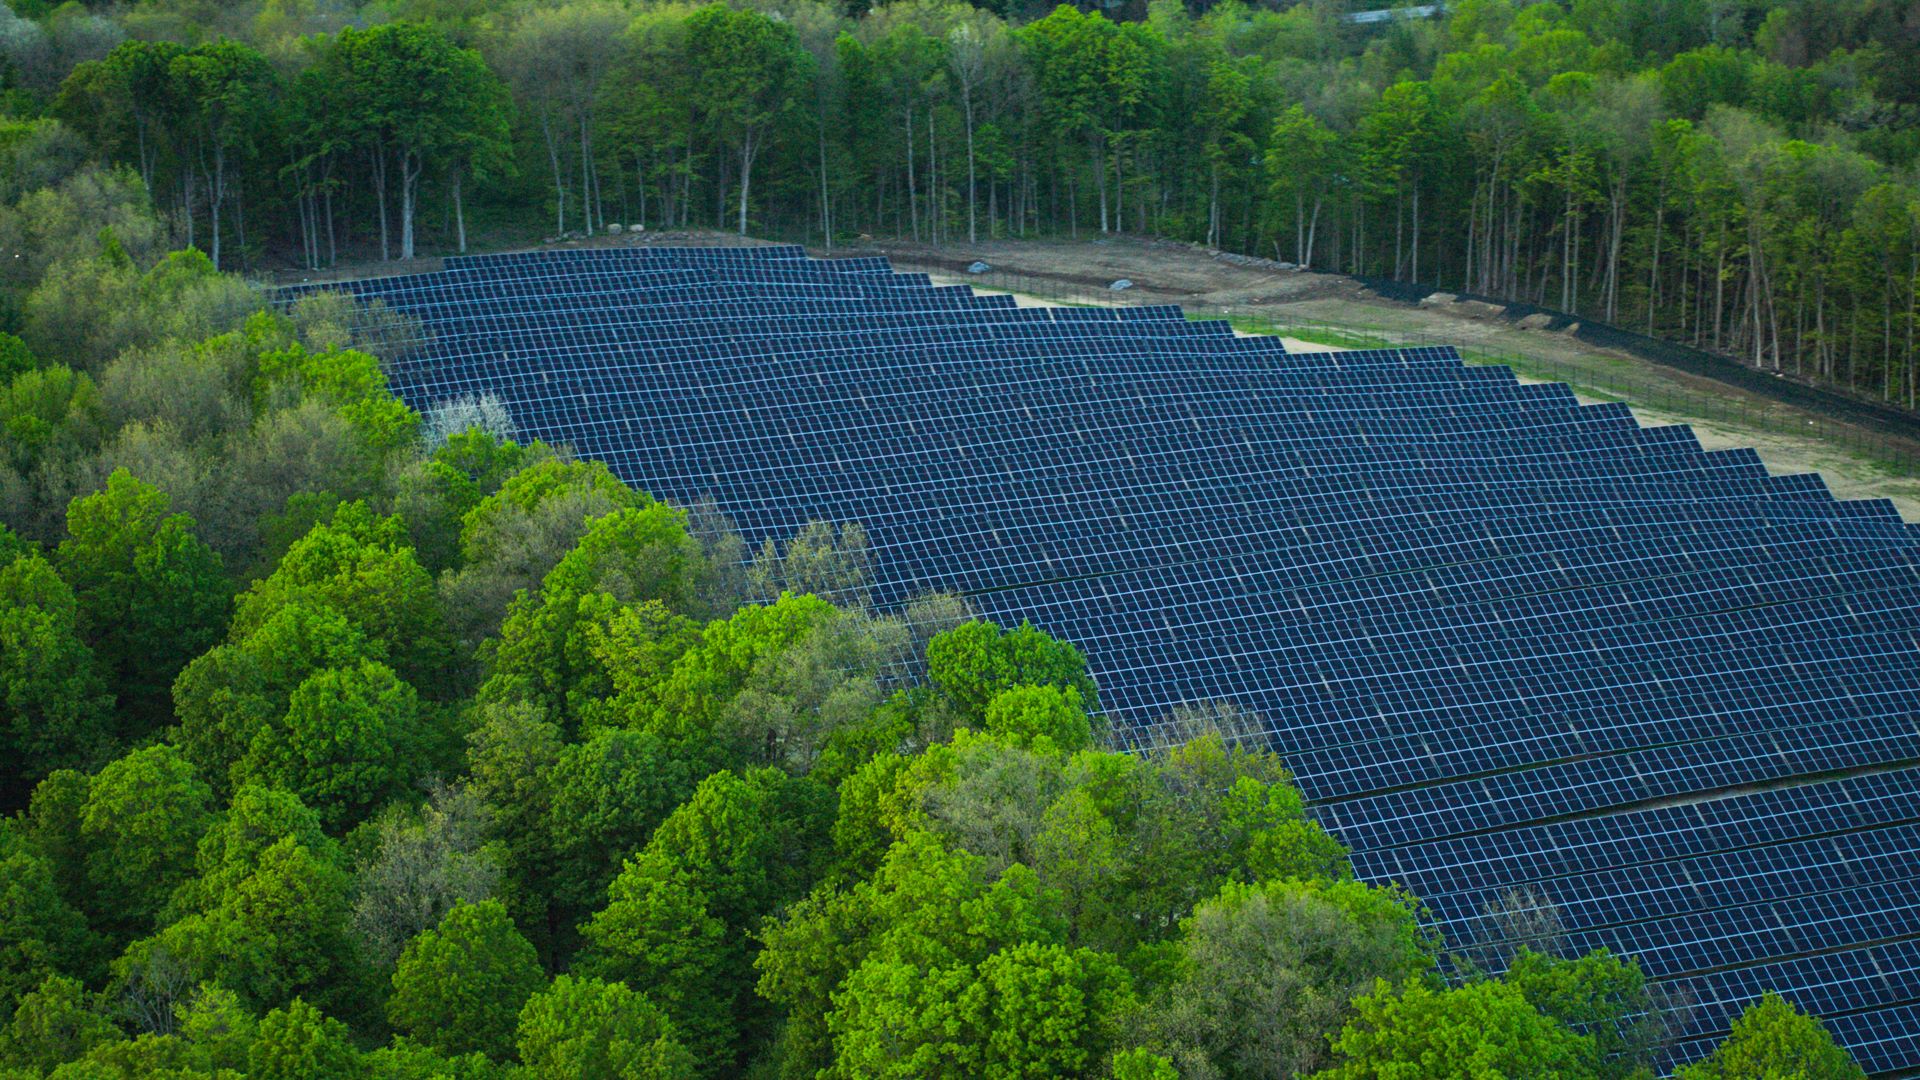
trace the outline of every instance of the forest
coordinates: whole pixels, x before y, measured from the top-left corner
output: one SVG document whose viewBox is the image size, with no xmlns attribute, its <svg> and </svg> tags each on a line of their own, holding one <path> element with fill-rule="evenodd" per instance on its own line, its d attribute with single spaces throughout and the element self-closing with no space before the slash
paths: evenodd
<svg viewBox="0 0 1920 1080">
<path fill-rule="evenodd" d="M 1125 0 L 1102 11 L 921 0 L 849 9 L 802 0 L 723 6 L 486 0 L 259 0 L 220 6 L 165 0 L 110 7 L 14 0 L 0 33 L 12 154 L 123 164 L 153 193 L 174 247 L 198 246 L 222 269 L 309 267 L 464 250 L 476 235 L 490 243 L 632 228 L 715 227 L 830 245 L 870 235 L 955 245 L 981 238 L 1137 234 L 1172 237 L 1302 265 L 1540 304 L 1909 407 L 1920 405 L 1920 190 L 1913 171 L 1920 151 L 1920 22 L 1900 0 L 1571 0 L 1567 3 L 1460 0 L 1439 17 L 1352 25 L 1334 0 L 1272 5 Z"/>
<path fill-rule="evenodd" d="M 0 227 L 18 243 L 4 287 L 17 329 L 0 342 L 0 1080 L 867 1078 L 1013 1077 L 1616 1080 L 1654 1076 L 1689 1004 L 1606 951 L 1569 956 L 1552 904 L 1522 890 L 1498 901 L 1486 940 L 1442 941 L 1406 892 L 1356 882 L 1343 849 L 1311 820 L 1261 721 L 1219 703 L 1174 714 L 1166 749 L 1122 753 L 1080 652 L 1030 626 L 996 627 L 950 595 L 877 611 L 860 524 L 818 522 L 752 551 L 712 505 L 668 506 L 561 448 L 519 441 L 497 401 L 455 398 L 422 416 L 391 394 L 380 361 L 408 329 L 327 291 L 281 310 L 197 249 L 175 251 L 137 173 L 39 156 L 7 166 L 22 194 L 0 209 Z M 1680 1080 L 1863 1077 L 1818 1021 L 1769 994 Z"/>
</svg>

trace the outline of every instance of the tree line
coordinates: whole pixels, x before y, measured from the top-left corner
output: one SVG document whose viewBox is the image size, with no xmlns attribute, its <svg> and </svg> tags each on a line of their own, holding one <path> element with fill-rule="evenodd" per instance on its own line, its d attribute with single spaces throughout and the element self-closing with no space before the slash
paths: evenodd
<svg viewBox="0 0 1920 1080">
<path fill-rule="evenodd" d="M 222 268 L 464 251 L 475 228 L 492 238 L 598 233 L 610 227 L 713 227 L 837 243 L 869 234 L 947 245 L 998 237 L 1153 234 L 1324 268 L 1551 306 L 1911 407 L 1920 402 L 1920 185 L 1920 83 L 1909 62 L 1920 33 L 1893 0 L 1581 0 L 1571 3 L 1464 0 L 1442 18 L 1350 26 L 1333 0 L 1270 8 L 1155 0 L 1104 13 L 914 0 L 853 11 L 803 0 L 732 7 L 583 0 L 533 6 L 408 0 L 362 11 L 268 1 L 214 19 L 160 2 L 115 17 L 21 5 L 0 38 L 15 121 L 3 143 L 121 163 L 136 170 L 163 211 L 172 243 L 199 246 Z"/>
<path fill-rule="evenodd" d="M 1686 1013 L 1620 956 L 1569 954 L 1537 898 L 1504 897 L 1486 939 L 1447 943 L 1428 929 L 1414 896 L 1354 880 L 1343 848 L 1313 822 L 1259 721 L 1223 704 L 1177 712 L 1168 749 L 1120 753 L 1080 652 L 1032 627 L 982 622 L 952 595 L 875 611 L 858 523 L 817 523 L 752 552 L 714 507 L 666 505 L 561 448 L 519 442 L 498 402 L 469 398 L 418 414 L 388 391 L 380 354 L 409 340 L 405 321 L 324 292 L 281 312 L 198 251 L 168 252 L 139 178 L 76 162 L 69 174 L 0 208 L 0 229 L 19 243 L 4 295 L 20 333 L 0 336 L 0 1070 L 0 1080 L 301 1080 L 305 1078 L 615 1080 L 721 1077 L 1112 1077 L 1118 1080 L 1439 1075 L 1597 1080 L 1648 1076 Z M 1862 1076 L 1817 1021 L 1768 996 L 1684 1080 Z"/>
</svg>

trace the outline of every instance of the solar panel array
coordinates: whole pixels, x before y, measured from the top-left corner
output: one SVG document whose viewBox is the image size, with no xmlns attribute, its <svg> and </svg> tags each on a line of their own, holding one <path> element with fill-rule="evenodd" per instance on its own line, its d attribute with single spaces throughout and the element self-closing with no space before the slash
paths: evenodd
<svg viewBox="0 0 1920 1080">
<path fill-rule="evenodd" d="M 1163 308 L 1027 308 L 863 259 L 813 261 L 797 248 L 628 248 L 452 258 L 441 272 L 284 290 L 285 302 L 318 288 L 344 288 L 423 321 L 428 340 L 389 368 L 397 391 L 418 409 L 475 392 L 497 395 L 524 435 L 569 445 L 662 499 L 717 502 L 754 546 L 816 520 L 864 524 L 883 606 L 932 590 L 959 591 L 996 622 L 1030 621 L 1086 651 L 1110 718 L 1144 748 L 1173 737 L 1167 718 L 1178 705 L 1227 700 L 1272 732 L 1320 820 L 1349 846 L 1361 878 L 1407 884 L 1455 944 L 1492 943 L 1506 932 L 1496 906 L 1522 889 L 1557 906 L 1568 948 L 1626 951 L 1692 1003 L 1677 1061 L 1704 1055 L 1746 1003 L 1769 988 L 1820 1014 L 1871 1072 L 1920 1067 L 1920 534 L 1884 501 L 1836 502 L 1816 476 L 1771 476 L 1752 451 L 1703 451 L 1686 427 L 1641 428 L 1623 405 L 1581 405 L 1563 385 L 1524 385 L 1506 368 L 1466 366 L 1451 348 L 1301 353 Z"/>
</svg>

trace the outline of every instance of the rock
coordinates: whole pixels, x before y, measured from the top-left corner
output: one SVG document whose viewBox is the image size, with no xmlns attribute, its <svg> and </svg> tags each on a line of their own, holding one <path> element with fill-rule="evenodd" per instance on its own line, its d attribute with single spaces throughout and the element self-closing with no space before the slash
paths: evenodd
<svg viewBox="0 0 1920 1080">
<path fill-rule="evenodd" d="M 1523 329 L 1534 330 L 1547 330 L 1551 325 L 1553 316 L 1543 313 L 1534 313 L 1519 319 L 1518 326 Z"/>
<path fill-rule="evenodd" d="M 1577 322 L 1572 322 L 1562 332 L 1570 336 L 1575 335 L 1581 330 L 1581 324 Z"/>
<path fill-rule="evenodd" d="M 1459 298 L 1456 294 L 1444 292 L 1435 292 L 1424 298 L 1419 302 L 1419 306 L 1426 307 L 1432 307 L 1448 305 L 1458 302 Z"/>
<path fill-rule="evenodd" d="M 1123 291 L 1133 287 L 1133 283 L 1128 279 L 1122 278 L 1113 282 L 1108 286 L 1111 291 Z"/>
<path fill-rule="evenodd" d="M 1480 301 L 1470 300 L 1461 300 L 1450 306 L 1449 310 L 1467 317 L 1476 319 L 1498 317 L 1504 313 L 1504 307 Z"/>
<path fill-rule="evenodd" d="M 969 273 L 974 274 L 986 273 L 991 269 L 990 265 L 983 261 L 974 261 L 967 269 Z"/>
<path fill-rule="evenodd" d="M 623 225 L 618 223 L 611 223 L 606 226 L 608 234 L 616 236 L 621 235 L 624 231 Z"/>
</svg>

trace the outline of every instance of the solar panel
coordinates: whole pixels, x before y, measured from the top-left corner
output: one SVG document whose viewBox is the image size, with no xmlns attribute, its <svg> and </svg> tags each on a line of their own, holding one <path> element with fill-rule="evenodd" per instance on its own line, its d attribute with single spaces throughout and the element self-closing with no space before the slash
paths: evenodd
<svg viewBox="0 0 1920 1080">
<path fill-rule="evenodd" d="M 1920 529 L 1883 501 L 1838 502 L 1816 476 L 1771 476 L 1752 451 L 1705 451 L 1685 427 L 1641 428 L 1625 405 L 1582 406 L 1564 386 L 1523 384 L 1504 368 L 1469 367 L 1445 347 L 1300 354 L 1167 307 L 1030 309 L 864 259 L 815 260 L 795 246 L 684 249 L 632 246 L 452 258 L 440 272 L 284 289 L 281 303 L 340 288 L 419 320 L 420 339 L 388 365 L 395 390 L 418 409 L 479 392 L 499 398 L 524 436 L 570 445 L 660 498 L 717 503 L 755 548 L 812 520 L 859 521 L 868 530 L 878 602 L 896 606 L 927 590 L 957 591 L 998 622 L 1029 620 L 1085 651 L 1111 722 L 1139 750 L 1180 737 L 1178 706 L 1227 700 L 1257 721 L 1294 771 L 1318 818 L 1351 848 L 1359 877 L 1411 887 L 1450 941 L 1498 949 L 1508 897 L 1533 896 L 1557 905 L 1568 948 L 1626 951 L 1691 1003 L 1675 1063 L 1703 1057 L 1747 1002 L 1770 988 L 1828 1018 L 1838 1038 L 1874 1071 L 1920 1068 L 1914 1005 L 1920 993 Z"/>
</svg>

